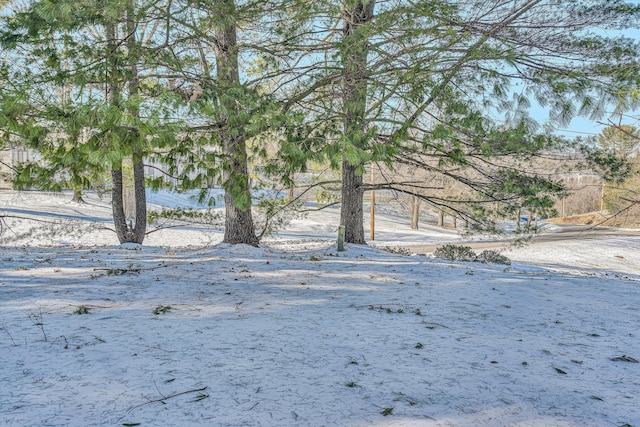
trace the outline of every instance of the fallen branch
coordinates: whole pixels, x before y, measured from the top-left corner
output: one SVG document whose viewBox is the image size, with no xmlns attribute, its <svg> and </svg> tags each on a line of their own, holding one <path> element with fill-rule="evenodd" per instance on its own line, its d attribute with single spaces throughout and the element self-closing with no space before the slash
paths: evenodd
<svg viewBox="0 0 640 427">
<path fill-rule="evenodd" d="M 638 360 L 632 357 L 624 355 L 616 357 L 609 358 L 611 359 L 609 360 L 616 361 L 620 361 L 634 363 L 640 363 Z"/>
</svg>

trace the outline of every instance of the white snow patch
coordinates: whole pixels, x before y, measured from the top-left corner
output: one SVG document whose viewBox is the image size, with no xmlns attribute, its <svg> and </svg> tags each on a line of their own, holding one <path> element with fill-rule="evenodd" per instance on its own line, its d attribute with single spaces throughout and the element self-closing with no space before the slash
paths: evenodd
<svg viewBox="0 0 640 427">
<path fill-rule="evenodd" d="M 118 244 L 112 232 L 99 227 L 111 227 L 109 205 L 89 193 L 86 205 L 71 204 L 65 197 L 52 194 L 0 192 L 0 211 L 4 214 L 53 221 L 47 233 L 26 219 L 8 218 L 0 258 L 0 424 L 16 426 L 70 425 L 273 426 L 321 425 L 362 426 L 640 426 L 640 363 L 611 360 L 622 356 L 640 360 L 640 239 L 636 237 L 601 237 L 527 246 L 505 252 L 515 263 L 511 266 L 443 261 L 427 257 L 395 255 L 369 246 L 348 245 L 343 253 L 335 245 L 336 212 L 314 213 L 307 226 L 302 220 L 258 247 L 220 244 L 221 231 L 190 225 L 152 233 L 143 247 Z M 380 221 L 380 242 L 450 242 L 459 237 L 432 229 L 414 234 L 398 217 Z"/>
</svg>

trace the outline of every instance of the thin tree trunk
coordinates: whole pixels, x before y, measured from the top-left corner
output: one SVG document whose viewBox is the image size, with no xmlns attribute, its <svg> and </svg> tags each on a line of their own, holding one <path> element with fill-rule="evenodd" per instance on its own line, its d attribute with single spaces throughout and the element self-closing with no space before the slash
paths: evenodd
<svg viewBox="0 0 640 427">
<path fill-rule="evenodd" d="M 438 212 L 438 222 L 437 226 L 442 228 L 443 226 L 444 228 L 444 215 L 445 217 L 444 211 L 443 209 L 439 209 Z"/>
<path fill-rule="evenodd" d="M 113 166 L 111 171 L 112 181 L 112 210 L 116 234 L 120 244 L 128 242 L 128 227 L 126 221 L 126 216 L 124 210 L 123 187 L 123 176 L 121 164 L 119 169 L 116 165 Z"/>
<path fill-rule="evenodd" d="M 136 243 L 142 244 L 146 235 L 147 219 L 146 193 L 145 186 L 145 175 L 143 159 L 143 147 L 144 141 L 140 141 L 140 134 L 138 130 L 132 130 L 132 156 L 133 178 L 134 201 L 135 207 L 135 222 L 130 232 L 132 241 Z M 139 119 L 140 113 L 136 99 L 139 94 L 139 72 L 138 67 L 139 51 L 137 46 L 135 14 L 135 0 L 129 0 L 127 10 L 127 48 L 130 64 L 128 81 L 130 102 L 129 111 L 132 117 Z"/>
<path fill-rule="evenodd" d="M 419 230 L 419 227 L 420 206 L 421 200 L 416 196 L 411 196 L 411 229 Z"/>
<path fill-rule="evenodd" d="M 133 235 L 133 241 L 136 243 L 142 244 L 146 235 L 147 221 L 146 196 L 144 166 L 141 156 L 136 156 L 133 161 L 134 186 L 135 200 L 135 204 L 136 208 L 135 213 L 135 223 L 132 231 Z"/>
<path fill-rule="evenodd" d="M 225 160 L 223 166 L 223 186 L 225 190 L 225 227 L 224 242 L 234 244 L 246 244 L 257 246 L 259 242 L 255 233 L 251 210 L 251 198 L 248 171 L 248 159 L 243 124 L 229 126 L 229 117 L 239 110 L 238 101 L 229 96 L 224 96 L 221 102 L 227 112 L 227 116 L 222 119 L 226 124 L 220 132 Z M 227 25 L 215 29 L 216 44 L 215 49 L 217 75 L 218 83 L 225 89 L 240 89 L 236 26 L 234 19 L 235 15 L 235 5 L 234 0 L 218 0 L 216 4 L 221 13 L 228 14 Z"/>
<path fill-rule="evenodd" d="M 343 77 L 344 133 L 347 144 L 352 144 L 357 150 L 366 150 L 368 145 L 366 138 L 367 72 L 368 37 L 363 26 L 372 20 L 374 15 L 375 0 L 366 1 L 358 0 L 353 7 L 346 7 L 344 11 L 343 46 L 341 54 L 343 69 Z M 345 159 L 342 164 L 341 224 L 345 226 L 345 243 L 365 244 L 363 209 L 364 198 L 362 173 L 363 169 L 363 160 Z"/>
<path fill-rule="evenodd" d="M 291 183 L 288 189 L 287 190 L 287 196 L 290 201 L 292 201 L 295 197 L 295 184 L 293 181 L 293 177 L 291 177 Z"/>
<path fill-rule="evenodd" d="M 113 163 L 111 167 L 112 187 L 112 210 L 114 222 L 114 226 L 118 240 L 121 244 L 127 242 L 128 230 L 124 208 L 123 185 L 122 160 Z M 107 59 L 109 66 L 109 81 L 107 85 L 107 100 L 112 106 L 120 107 L 120 89 L 118 83 L 118 67 L 116 33 L 116 26 L 115 22 L 110 22 L 105 25 L 105 32 L 107 43 Z"/>
</svg>

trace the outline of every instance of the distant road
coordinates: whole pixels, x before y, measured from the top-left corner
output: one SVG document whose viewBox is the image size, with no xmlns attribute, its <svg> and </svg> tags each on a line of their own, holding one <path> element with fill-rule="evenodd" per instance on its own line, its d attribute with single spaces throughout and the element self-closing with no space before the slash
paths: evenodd
<svg viewBox="0 0 640 427">
<path fill-rule="evenodd" d="M 574 240 L 590 240 L 610 236 L 640 236 L 640 230 L 630 229 L 624 229 L 609 227 L 594 227 L 582 225 L 557 225 L 558 230 L 550 232 L 545 232 L 535 235 L 529 240 L 527 244 L 531 244 L 555 242 Z M 515 240 L 511 239 L 509 240 L 485 241 L 469 241 L 449 242 L 452 244 L 468 246 L 475 250 L 479 250 L 492 249 L 496 250 L 505 248 L 512 244 Z M 419 254 L 429 254 L 434 252 L 436 248 L 447 243 L 438 243 L 440 244 L 418 245 L 410 245 L 406 246 L 411 252 Z"/>
</svg>

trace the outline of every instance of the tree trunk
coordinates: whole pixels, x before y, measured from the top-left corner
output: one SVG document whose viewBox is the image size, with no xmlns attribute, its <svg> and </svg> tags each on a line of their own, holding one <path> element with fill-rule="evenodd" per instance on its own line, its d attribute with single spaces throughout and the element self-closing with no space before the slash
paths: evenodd
<svg viewBox="0 0 640 427">
<path fill-rule="evenodd" d="M 135 204 L 135 222 L 133 230 L 131 230 L 133 234 L 133 241 L 142 244 L 146 234 L 147 223 L 146 194 L 144 169 L 144 165 L 141 156 L 135 156 L 133 163 L 134 182 Z"/>
<path fill-rule="evenodd" d="M 128 135 L 133 155 L 132 167 L 133 171 L 133 200 L 129 222 L 125 210 L 125 178 L 123 174 L 123 160 L 114 162 L 111 172 L 112 180 L 112 209 L 116 234 L 120 243 L 135 243 L 142 244 L 145 237 L 147 221 L 143 158 L 137 130 L 130 130 Z M 116 23 L 108 23 L 105 27 L 108 51 L 107 55 L 110 71 L 110 80 L 107 86 L 107 99 L 110 104 L 118 108 L 122 108 L 122 87 L 118 80 L 120 73 L 118 61 L 118 46 L 116 38 Z M 138 93 L 138 71 L 137 66 L 134 12 L 134 4 L 133 0 L 128 3 L 126 14 L 126 24 L 128 37 L 126 42 L 129 62 L 128 89 L 131 105 L 135 105 L 135 98 Z M 130 107 L 129 112 L 134 116 L 140 113 L 136 107 Z"/>
<path fill-rule="evenodd" d="M 343 162 L 342 185 L 341 224 L 345 226 L 345 243 L 365 244 L 363 211 L 364 193 L 362 189 L 363 179 L 363 175 L 355 170 L 358 166 L 351 165 L 347 162 Z"/>
<path fill-rule="evenodd" d="M 345 143 L 352 145 L 355 149 L 348 149 L 349 152 L 361 153 L 368 148 L 369 142 L 366 135 L 367 76 L 368 37 L 363 26 L 372 20 L 374 15 L 375 0 L 364 1 L 358 0 L 353 7 L 345 7 L 344 11 L 343 46 L 341 52 L 341 57 L 343 68 L 343 89 L 344 129 Z M 365 244 L 364 231 L 363 204 L 363 169 L 364 159 L 352 158 L 343 160 L 342 167 L 342 181 L 341 224 L 345 226 L 345 243 Z"/>
<path fill-rule="evenodd" d="M 113 167 L 111 171 L 112 181 L 112 210 L 116 234 L 118 239 L 121 244 L 127 242 L 128 242 L 128 226 L 126 222 L 126 217 L 124 209 L 123 184 L 123 177 L 122 168 L 120 164 L 120 168 Z"/>
<path fill-rule="evenodd" d="M 420 205 L 421 201 L 417 196 L 411 196 L 411 229 L 418 230 L 419 228 Z"/>
<path fill-rule="evenodd" d="M 121 244 L 127 242 L 128 230 L 124 208 L 123 184 L 122 161 L 114 162 L 111 166 L 112 188 L 112 211 L 115 231 L 118 239 Z M 118 67 L 116 32 L 116 26 L 115 22 L 110 22 L 105 25 L 105 32 L 107 43 L 107 61 L 109 65 L 109 80 L 106 86 L 106 97 L 108 102 L 114 106 L 119 107 L 121 102 L 120 95 L 120 88 L 117 81 Z"/>
<path fill-rule="evenodd" d="M 532 218 L 532 213 L 530 212 L 528 217 L 527 220 L 525 228 L 527 234 L 529 234 L 531 230 Z"/>
<path fill-rule="evenodd" d="M 443 209 L 439 209 L 438 212 L 438 222 L 437 226 L 442 228 L 443 226 L 444 228 L 444 218 L 445 214 Z"/>
<path fill-rule="evenodd" d="M 112 178 L 112 209 L 116 233 L 120 243 L 135 243 L 142 244 L 145 237 L 147 223 L 146 200 L 146 196 L 144 182 L 144 164 L 140 161 L 134 161 L 133 167 L 134 179 L 135 217 L 128 219 L 125 213 L 124 193 L 123 189 L 124 185 L 123 172 L 122 167 L 118 169 L 114 168 L 111 172 Z"/>
<path fill-rule="evenodd" d="M 252 201 L 249 184 L 248 161 L 244 129 L 244 123 L 230 125 L 229 118 L 237 113 L 242 106 L 238 100 L 225 94 L 220 102 L 227 112 L 222 118 L 224 125 L 220 131 L 220 135 L 223 142 L 224 163 L 223 168 L 223 186 L 225 190 L 225 227 L 224 242 L 234 244 L 246 244 L 257 246 L 259 242 L 255 233 L 251 210 Z M 235 5 L 234 0 L 217 0 L 216 4 L 221 13 L 228 14 L 225 26 L 215 28 L 216 43 L 215 48 L 217 79 L 220 86 L 228 93 L 230 88 L 240 92 L 241 87 L 239 78 L 238 51 L 235 18 Z"/>
<path fill-rule="evenodd" d="M 77 202 L 75 203 L 81 204 L 85 202 L 82 196 L 82 190 L 78 189 L 74 189 L 73 192 L 72 202 Z"/>
<path fill-rule="evenodd" d="M 131 158 L 128 157 L 122 160 L 122 187 L 123 207 L 126 220 L 133 222 L 136 216 L 135 184 L 134 180 L 133 163 Z"/>
<path fill-rule="evenodd" d="M 293 178 L 291 184 L 287 190 L 287 196 L 290 202 L 291 201 L 295 198 L 295 185 L 293 182 Z"/>
<path fill-rule="evenodd" d="M 141 141 L 140 133 L 136 128 L 130 131 L 132 148 L 133 186 L 135 210 L 133 227 L 129 230 L 131 235 L 132 242 L 143 244 L 142 243 L 145 237 L 147 224 L 147 209 L 146 200 L 145 177 L 143 158 L 143 147 L 145 142 Z M 129 68 L 128 85 L 130 101 L 129 106 L 129 112 L 133 118 L 139 119 L 140 113 L 136 99 L 139 95 L 139 73 L 138 66 L 139 52 L 137 47 L 135 13 L 136 0 L 129 0 L 127 10 L 127 44 L 128 58 L 130 62 Z"/>
</svg>

